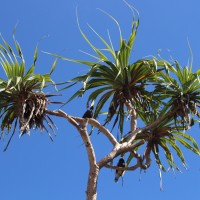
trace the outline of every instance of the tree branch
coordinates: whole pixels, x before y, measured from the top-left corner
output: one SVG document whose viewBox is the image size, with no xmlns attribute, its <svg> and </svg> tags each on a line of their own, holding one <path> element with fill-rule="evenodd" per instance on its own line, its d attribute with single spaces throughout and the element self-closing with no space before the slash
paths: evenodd
<svg viewBox="0 0 200 200">
<path fill-rule="evenodd" d="M 136 158 L 137 159 L 137 163 L 141 169 L 145 170 L 150 167 L 151 164 L 150 151 L 145 150 L 144 156 L 143 157 L 138 153 L 133 150 L 133 151 L 130 152 L 132 156 Z M 145 163 L 143 163 L 144 161 L 145 159 Z"/>
<path fill-rule="evenodd" d="M 109 130 L 102 125 L 96 120 L 92 118 L 88 118 L 87 121 L 87 122 L 101 131 L 108 139 L 112 144 L 114 146 L 118 145 L 119 144 L 116 139 Z M 57 111 L 59 112 L 46 110 L 46 113 L 52 115 L 61 117 L 69 119 L 67 118 L 71 117 L 70 118 L 75 120 L 76 122 L 81 123 L 85 122 L 86 119 L 76 117 L 72 116 L 71 116 L 67 114 L 61 110 Z M 72 125 L 76 126 L 75 124 Z"/>
<path fill-rule="evenodd" d="M 89 118 L 88 121 L 88 123 L 92 125 L 93 126 L 94 126 L 100 130 L 109 140 L 113 145 L 114 146 L 118 145 L 119 144 L 115 138 L 109 130 L 102 125 L 96 120 L 92 118 Z"/>
<path fill-rule="evenodd" d="M 174 110 L 159 118 L 152 123 L 143 128 L 139 129 L 137 129 L 131 133 L 129 133 L 133 135 L 128 139 L 128 141 L 118 145 L 115 147 L 114 148 L 110 153 L 97 163 L 100 169 L 105 166 L 108 162 L 112 161 L 114 158 L 123 153 L 129 152 L 134 150 L 136 147 L 141 145 L 145 143 L 145 140 L 142 140 L 135 144 L 132 144 L 133 140 L 135 139 L 136 135 L 145 131 L 155 126 L 168 117 L 172 116 L 176 111 L 177 110 Z M 141 168 L 146 169 L 150 166 L 151 160 L 149 155 L 147 156 L 146 154 L 145 160 L 146 158 L 146 162 L 145 164 L 141 164 Z"/>
<path fill-rule="evenodd" d="M 121 167 L 113 166 L 106 164 L 105 166 L 106 168 L 115 169 L 127 171 L 133 171 L 137 169 L 137 168 L 141 166 L 140 165 L 138 162 L 136 165 L 129 167 Z"/>
<path fill-rule="evenodd" d="M 46 110 L 47 115 L 48 114 L 66 118 L 72 125 L 76 127 L 80 134 L 83 140 L 86 147 L 87 152 L 90 165 L 89 178 L 88 176 L 87 199 L 90 200 L 96 200 L 97 196 L 96 192 L 97 180 L 98 175 L 99 171 L 102 167 L 112 168 L 117 169 L 114 167 L 107 164 L 121 154 L 128 152 L 133 152 L 135 148 L 145 143 L 145 140 L 140 140 L 139 142 L 132 144 L 137 134 L 141 133 L 154 127 L 162 121 L 168 117 L 170 117 L 175 113 L 177 109 L 176 110 L 169 112 L 165 115 L 159 118 L 152 123 L 143 128 L 137 129 L 131 132 L 131 137 L 128 137 L 127 141 L 121 144 L 119 144 L 115 138 L 110 132 L 110 131 L 103 126 L 96 120 L 91 118 L 89 119 L 85 119 L 71 116 L 60 110 L 58 112 L 54 111 L 50 111 Z M 95 153 L 86 128 L 87 123 L 88 123 L 97 128 L 103 133 L 114 146 L 113 150 L 106 156 L 97 163 L 96 164 L 96 160 Z M 139 167 L 142 169 L 147 169 L 151 163 L 150 154 L 145 154 L 143 158 L 135 153 L 135 157 L 137 158 L 137 164 L 131 167 L 124 168 L 124 170 L 134 170 Z M 143 162 L 144 158 L 146 161 L 144 165 Z"/>
<path fill-rule="evenodd" d="M 96 162 L 96 158 L 93 146 L 90 140 L 89 134 L 88 134 L 86 126 L 87 122 L 85 119 L 81 118 L 77 118 L 70 116 L 63 111 L 61 110 L 57 111 L 59 112 L 51 111 L 46 111 L 46 113 L 57 116 L 65 118 L 74 126 L 76 127 L 80 134 L 85 145 L 87 151 L 89 162 L 90 167 L 88 181 L 87 190 L 86 192 L 87 196 L 87 200 L 96 200 L 97 198 L 97 192 L 96 194 L 97 188 L 96 190 L 97 185 L 97 181 L 99 170 L 99 168 Z M 80 125 L 76 122 L 80 122 L 81 123 L 81 127 Z"/>
<path fill-rule="evenodd" d="M 169 112 L 165 115 L 160 117 L 157 119 L 152 123 L 143 128 L 139 128 L 129 134 L 132 134 L 131 138 L 129 135 L 129 138 L 127 142 L 130 143 L 132 143 L 134 140 L 137 134 L 141 133 L 152 128 L 152 127 L 156 127 L 159 123 L 169 117 L 173 116 L 175 112 L 176 112 L 178 108 L 177 106 L 177 109 L 173 110 L 174 111 Z"/>
<path fill-rule="evenodd" d="M 133 105 L 131 101 L 128 101 L 126 100 L 125 104 L 127 108 L 128 112 L 128 113 L 131 117 L 130 128 L 131 126 L 131 132 L 135 131 L 137 127 L 137 114 L 135 108 L 134 109 Z"/>
<path fill-rule="evenodd" d="M 97 165 L 99 166 L 99 170 L 100 169 L 106 165 L 108 163 L 113 160 L 113 159 L 121 154 L 132 151 L 133 150 L 139 146 L 145 143 L 145 140 L 140 140 L 138 143 L 134 144 L 128 144 L 127 142 L 120 144 L 115 147 L 114 148 L 111 152 L 97 163 Z"/>
</svg>

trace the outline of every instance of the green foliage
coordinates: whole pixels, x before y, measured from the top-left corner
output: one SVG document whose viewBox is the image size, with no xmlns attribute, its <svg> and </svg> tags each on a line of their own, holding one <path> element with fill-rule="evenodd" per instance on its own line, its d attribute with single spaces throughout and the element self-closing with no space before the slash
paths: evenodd
<svg viewBox="0 0 200 200">
<path fill-rule="evenodd" d="M 179 157 L 184 167 L 186 167 L 186 164 L 185 159 L 180 147 L 179 148 L 179 144 L 183 145 L 184 147 L 194 152 L 195 154 L 200 155 L 200 150 L 197 143 L 196 142 L 193 137 L 189 135 L 184 132 L 184 127 L 180 126 L 177 126 L 173 116 L 168 118 L 167 118 L 159 123 L 157 126 L 152 128 L 141 134 L 138 134 L 135 141 L 137 141 L 143 139 L 147 141 L 146 146 L 146 148 L 150 147 L 151 151 L 148 154 L 153 153 L 153 154 L 158 165 L 163 171 L 167 171 L 163 164 L 160 158 L 160 154 L 162 150 L 170 167 L 170 168 L 174 168 L 180 171 L 180 170 L 174 159 L 173 152 L 175 153 L 177 157 Z M 148 118 L 149 117 L 144 117 L 144 121 L 146 125 L 151 123 L 157 119 L 158 119 L 162 116 L 160 115 L 156 115 L 155 113 L 154 117 Z M 162 113 L 162 111 L 159 112 Z"/>
<path fill-rule="evenodd" d="M 0 44 L 0 64 L 2 68 L 5 73 L 5 78 L 0 78 L 0 107 L 1 129 L 2 133 L 0 138 L 4 138 L 5 128 L 9 133 L 13 126 L 13 133 L 10 139 L 11 139 L 15 131 L 18 121 L 20 125 L 21 133 L 22 134 L 29 132 L 30 128 L 35 127 L 45 128 L 42 122 L 46 118 L 44 112 L 45 108 L 48 103 L 48 99 L 46 97 L 42 92 L 42 88 L 46 87 L 46 83 L 54 83 L 50 77 L 50 73 L 42 75 L 34 73 L 36 61 L 37 61 L 38 50 L 37 46 L 34 52 L 33 63 L 26 73 L 25 61 L 23 54 L 19 44 L 15 39 L 15 37 L 13 36 L 15 47 L 17 51 L 17 55 L 11 47 L 1 35 L 1 37 L 3 44 Z M 55 66 L 53 64 L 51 71 L 52 72 Z"/>
<path fill-rule="evenodd" d="M 53 55 L 62 59 L 86 65 L 90 67 L 88 73 L 74 78 L 70 82 L 74 84 L 62 89 L 65 89 L 78 83 L 83 83 L 83 86 L 71 96 L 67 103 L 73 100 L 77 97 L 83 96 L 86 91 L 91 91 L 87 101 L 87 105 L 91 102 L 96 102 L 96 106 L 94 118 L 97 118 L 99 114 L 105 111 L 106 102 L 110 101 L 104 126 L 111 121 L 116 114 L 113 124 L 113 129 L 117 123 L 121 134 L 123 134 L 124 118 L 127 111 L 126 106 L 130 101 L 137 111 L 142 113 L 147 110 L 149 110 L 153 101 L 149 96 L 151 96 L 150 92 L 145 87 L 156 80 L 156 73 L 165 69 L 168 64 L 166 61 L 158 60 L 157 58 L 153 57 L 149 59 L 142 59 L 130 64 L 130 57 L 139 24 L 139 20 L 133 19 L 130 37 L 126 40 L 122 38 L 120 27 L 115 19 L 108 14 L 114 21 L 118 25 L 120 33 L 119 50 L 114 50 L 110 36 L 110 44 L 102 37 L 90 26 L 92 30 L 106 47 L 102 50 L 95 47 L 81 29 L 78 20 L 78 26 L 81 34 L 92 49 L 97 55 L 89 55 L 97 60 L 96 62 L 79 60 L 74 60 L 55 55 Z M 106 53 L 111 53 L 109 58 Z"/>
<path fill-rule="evenodd" d="M 155 94 L 157 94 L 157 98 L 162 101 L 168 100 L 169 101 L 164 111 L 165 113 L 167 109 L 175 110 L 174 109 L 178 108 L 174 116 L 174 118 L 175 122 L 179 121 L 179 124 L 182 124 L 184 129 L 188 129 L 193 125 L 195 120 L 194 118 L 196 115 L 199 120 L 200 115 L 198 111 L 198 107 L 200 106 L 200 91 L 199 72 L 197 71 L 193 73 L 192 70 L 192 65 L 189 67 L 185 66 L 187 67 L 181 68 L 181 67 L 177 61 L 175 61 L 175 66 L 170 66 L 169 69 L 169 74 L 166 74 L 162 72 L 159 73 L 160 77 L 159 82 L 155 90 Z"/>
<path fill-rule="evenodd" d="M 152 128 L 136 136 L 134 143 L 142 140 L 146 141 L 146 146 L 143 158 L 143 162 L 153 154 L 157 163 L 159 168 L 166 172 L 166 169 L 160 156 L 160 151 L 164 153 L 167 162 L 170 168 L 174 168 L 180 170 L 174 159 L 174 154 L 179 157 L 184 167 L 186 166 L 184 156 L 179 146 L 181 145 L 199 155 L 199 148 L 193 137 L 184 132 L 192 127 L 197 120 L 194 119 L 194 116 L 200 117 L 198 112 L 200 93 L 199 88 L 199 71 L 192 73 L 192 66 L 181 68 L 178 62 L 171 63 L 165 60 L 152 57 L 149 59 L 141 59 L 131 63 L 131 54 L 133 47 L 139 24 L 139 20 L 133 19 L 131 27 L 131 33 L 128 40 L 123 39 L 120 27 L 116 19 L 107 13 L 106 13 L 118 26 L 120 35 L 119 42 L 119 49 L 115 51 L 109 34 L 109 43 L 89 25 L 90 28 L 105 46 L 103 50 L 96 47 L 85 34 L 80 27 L 78 17 L 77 18 L 78 26 L 81 34 L 86 41 L 95 53 L 95 55 L 87 54 L 97 61 L 75 60 L 56 55 L 53 55 L 67 61 L 83 64 L 89 67 L 88 73 L 76 77 L 69 81 L 71 84 L 62 89 L 66 89 L 76 84 L 83 83 L 82 87 L 71 96 L 67 102 L 73 101 L 77 97 L 82 97 L 85 92 L 89 92 L 87 103 L 94 102 L 96 104 L 94 118 L 97 118 L 102 113 L 106 113 L 105 125 L 112 121 L 112 129 L 118 124 L 122 139 L 121 143 L 126 142 L 130 135 L 128 134 L 123 137 L 125 119 L 128 114 L 133 115 L 130 106 L 137 112 L 138 119 L 142 120 L 144 124 L 148 125 L 154 122 L 168 113 L 171 113 L 170 117 L 167 117 Z M 132 152 L 126 161 L 128 166 L 133 158 L 133 157 Z M 134 9 L 129 5 L 132 10 Z"/>
</svg>

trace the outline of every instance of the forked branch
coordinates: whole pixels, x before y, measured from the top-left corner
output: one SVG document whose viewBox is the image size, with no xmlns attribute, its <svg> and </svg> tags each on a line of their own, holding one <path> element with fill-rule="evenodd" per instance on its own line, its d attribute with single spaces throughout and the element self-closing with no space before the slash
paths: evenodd
<svg viewBox="0 0 200 200">
<path fill-rule="evenodd" d="M 137 159 L 137 163 L 131 167 L 125 167 L 121 170 L 136 170 L 137 168 L 146 169 L 150 166 L 151 163 L 150 154 L 146 153 L 143 158 L 138 154 L 134 150 L 146 142 L 145 140 L 141 140 L 136 143 L 133 142 L 137 134 L 139 134 L 154 127 L 163 120 L 173 115 L 176 111 L 176 110 L 169 112 L 165 115 L 159 118 L 152 123 L 141 129 L 132 130 L 129 134 L 132 134 L 126 142 L 120 144 L 108 129 L 107 129 L 96 120 L 91 118 L 88 119 L 71 116 L 67 114 L 62 110 L 56 111 L 50 111 L 46 110 L 46 113 L 52 115 L 60 117 L 67 119 L 69 123 L 76 127 L 81 136 L 86 148 L 88 156 L 90 168 L 88 180 L 87 190 L 86 195 L 87 193 L 87 200 L 97 200 L 97 181 L 99 170 L 104 167 L 108 168 L 117 169 L 117 167 L 108 165 L 113 159 L 122 154 L 129 152 Z M 103 133 L 107 138 L 113 146 L 113 150 L 107 155 L 98 162 L 96 161 L 95 152 L 88 133 L 87 130 L 87 123 L 88 123 L 95 127 Z M 144 161 L 145 159 L 145 163 L 143 163 Z"/>
</svg>

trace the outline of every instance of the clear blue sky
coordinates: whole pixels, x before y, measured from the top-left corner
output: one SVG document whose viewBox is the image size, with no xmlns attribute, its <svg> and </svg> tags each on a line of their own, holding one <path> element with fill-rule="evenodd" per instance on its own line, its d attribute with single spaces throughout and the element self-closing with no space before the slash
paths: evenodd
<svg viewBox="0 0 200 200">
<path fill-rule="evenodd" d="M 78 6 L 79 17 L 81 26 L 98 46 L 99 42 L 87 28 L 87 22 L 105 37 L 108 28 L 117 47 L 118 32 L 112 21 L 95 8 L 100 8 L 112 14 L 119 22 L 126 39 L 130 31 L 131 13 L 122 0 L 49 0 L 17 0 L 1 0 L 0 17 L 0 32 L 11 44 L 12 40 L 12 30 L 18 22 L 16 37 L 20 43 L 26 60 L 27 67 L 31 65 L 34 48 L 38 42 L 40 51 L 36 71 L 43 73 L 48 71 L 53 61 L 53 57 L 43 54 L 42 50 L 60 54 L 73 58 L 88 59 L 86 55 L 80 53 L 79 50 L 91 51 L 79 33 L 76 22 L 76 7 Z M 30 136 L 23 136 L 20 140 L 16 134 L 7 151 L 2 153 L 4 143 L 1 142 L 0 161 L 0 199 L 5 200 L 81 200 L 85 198 L 88 170 L 88 163 L 85 149 L 79 136 L 73 127 L 63 120 L 55 119 L 58 128 L 57 135 L 52 143 L 46 133 L 41 134 L 37 131 L 32 131 Z M 140 13 L 140 25 L 132 56 L 133 61 L 148 55 L 157 55 L 158 50 L 162 48 L 162 55 L 168 59 L 171 55 L 180 61 L 183 66 L 187 64 L 189 56 L 189 50 L 187 42 L 188 37 L 193 51 L 195 71 L 200 65 L 200 31 L 199 24 L 200 14 L 199 10 L 200 6 L 200 1 L 178 0 L 150 0 L 129 1 Z M 200 158 L 184 149 L 188 166 L 188 171 L 181 167 L 183 174 L 171 172 L 163 174 L 163 191 L 159 191 L 159 178 L 158 169 L 154 161 L 150 169 L 142 173 L 142 178 L 139 182 L 140 174 L 139 170 L 125 174 L 123 188 L 120 181 L 116 184 L 114 180 L 114 171 L 103 169 L 100 173 L 98 187 L 98 200 L 145 199 L 161 200 L 176 199 L 184 200 L 191 199 L 197 200 L 200 195 Z M 86 72 L 87 67 L 63 61 L 59 61 L 53 77 L 56 82 L 65 81 L 76 75 Z M 97 151 L 97 158 L 100 158 L 111 150 L 111 146 L 107 145 L 106 141 L 102 135 L 93 134 L 91 137 Z M 80 98 L 63 108 L 70 115 L 81 116 L 85 110 L 86 99 Z M 196 126 L 191 134 L 200 142 L 200 130 Z M 65 91 L 62 96 L 54 100 L 66 100 L 72 91 Z"/>
</svg>

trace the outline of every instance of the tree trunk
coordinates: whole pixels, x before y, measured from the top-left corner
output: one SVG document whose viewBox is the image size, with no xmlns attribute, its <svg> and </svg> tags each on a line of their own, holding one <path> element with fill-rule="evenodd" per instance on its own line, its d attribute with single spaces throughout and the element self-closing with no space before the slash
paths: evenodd
<svg viewBox="0 0 200 200">
<path fill-rule="evenodd" d="M 96 164 L 94 167 L 93 165 L 91 169 L 90 167 L 89 177 L 88 175 L 88 181 L 86 194 L 87 196 L 87 200 L 97 200 L 97 185 L 99 170 L 99 168 Z"/>
</svg>

